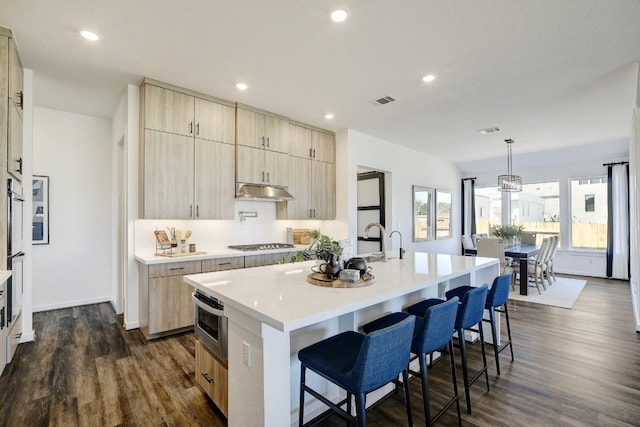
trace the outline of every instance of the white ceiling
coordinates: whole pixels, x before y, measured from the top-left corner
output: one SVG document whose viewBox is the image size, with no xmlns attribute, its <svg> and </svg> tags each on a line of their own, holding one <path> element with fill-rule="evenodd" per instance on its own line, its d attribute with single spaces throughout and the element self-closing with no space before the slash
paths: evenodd
<svg viewBox="0 0 640 427">
<path fill-rule="evenodd" d="M 514 138 L 514 166 L 523 154 L 582 146 L 589 148 L 573 151 L 575 156 L 615 157 L 626 154 L 631 112 L 637 98 L 637 62 L 640 58 L 640 0 L 541 0 L 533 1 L 493 0 L 366 0 L 307 1 L 295 0 L 90 0 L 0 0 L 0 24 L 14 29 L 25 67 L 34 70 L 34 104 L 101 117 L 112 117 L 127 83 L 137 84 L 146 76 L 229 100 L 238 101 L 328 129 L 350 128 L 455 162 L 464 171 L 473 172 L 482 160 L 504 164 L 506 149 L 503 139 Z M 349 21 L 337 25 L 327 18 L 334 6 L 346 6 L 351 14 Z M 94 44 L 79 38 L 78 29 L 87 27 L 97 30 L 104 39 Z M 375 106 L 371 100 L 389 95 L 398 100 L 386 106 Z M 504 129 L 500 134 L 482 135 L 477 130 L 494 126 Z M 428 85 L 420 80 L 425 73 L 438 73 L 439 79 Z M 234 86 L 239 80 L 247 83 L 250 89 L 240 93 Z M 336 114 L 332 122 L 322 118 L 327 111 Z M 549 162 L 549 156 L 540 156 L 542 162 Z"/>
</svg>

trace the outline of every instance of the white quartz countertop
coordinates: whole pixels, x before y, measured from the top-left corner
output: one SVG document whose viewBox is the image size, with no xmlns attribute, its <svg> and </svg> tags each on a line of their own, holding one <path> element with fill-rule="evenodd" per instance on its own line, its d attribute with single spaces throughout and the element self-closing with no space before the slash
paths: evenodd
<svg viewBox="0 0 640 427">
<path fill-rule="evenodd" d="M 488 267 L 499 262 L 495 259 L 430 253 L 407 253 L 404 260 L 392 259 L 387 262 L 377 262 L 370 264 L 375 280 L 374 284 L 358 288 L 336 288 L 317 286 L 307 282 L 306 278 L 316 261 L 311 261 L 189 275 L 184 277 L 185 282 L 206 293 L 223 301 L 226 307 L 231 306 L 262 322 L 282 331 L 290 331 L 367 307 L 469 273 L 481 267 Z"/>
<path fill-rule="evenodd" d="M 7 280 L 11 277 L 11 271 L 9 270 L 0 270 L 0 284 L 4 283 Z"/>
<path fill-rule="evenodd" d="M 246 251 L 234 250 L 226 248 L 222 249 L 218 249 L 213 251 L 205 250 L 206 253 L 202 254 L 173 256 L 158 256 L 151 253 L 149 254 L 136 254 L 134 259 L 143 264 L 157 264 L 173 262 L 200 260 L 218 258 L 224 258 L 240 256 L 251 256 L 278 253 L 285 253 L 305 250 L 308 249 L 308 245 L 296 245 L 296 248 L 284 248 L 267 250 L 251 251 Z"/>
</svg>

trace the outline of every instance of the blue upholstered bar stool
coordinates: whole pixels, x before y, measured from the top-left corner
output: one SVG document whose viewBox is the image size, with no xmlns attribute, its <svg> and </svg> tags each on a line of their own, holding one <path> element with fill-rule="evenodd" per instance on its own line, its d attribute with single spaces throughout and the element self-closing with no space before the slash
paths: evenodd
<svg viewBox="0 0 640 427">
<path fill-rule="evenodd" d="M 482 325 L 483 313 L 488 291 L 488 287 L 486 284 L 469 289 L 461 296 L 454 328 L 457 332 L 462 364 L 464 388 L 467 408 L 467 412 L 471 415 L 471 405 L 469 387 L 484 373 L 488 392 L 490 390 L 484 342 L 484 336 Z M 481 344 L 481 349 L 483 362 L 483 366 L 470 380 L 468 370 L 464 334 L 464 330 L 468 330 L 479 333 Z M 458 295 L 453 295 L 454 288 L 446 293 L 447 299 L 451 299 Z"/>
<path fill-rule="evenodd" d="M 488 292 L 485 307 L 489 314 L 489 319 L 483 318 L 483 321 L 490 323 L 491 327 L 493 343 L 493 348 L 497 372 L 500 375 L 499 353 L 509 346 L 511 354 L 511 360 L 514 361 L 514 357 L 507 303 L 509 292 L 509 286 L 512 280 L 511 273 L 507 273 L 496 277 L 491 287 Z M 499 346 L 495 344 L 499 341 L 495 318 L 495 312 L 504 313 L 506 322 L 507 330 L 508 340 Z M 453 289 L 446 293 L 447 298 L 457 297 L 460 298 L 469 290 L 475 288 L 470 286 L 463 286 Z"/>
<path fill-rule="evenodd" d="M 458 308 L 458 299 L 454 298 L 448 301 L 437 299 L 428 299 L 408 308 L 412 314 L 417 315 L 416 326 L 412 340 L 411 351 L 419 359 L 420 372 L 409 371 L 414 375 L 419 375 L 421 379 L 425 418 L 425 422 L 428 427 L 440 418 L 454 402 L 456 405 L 459 424 L 461 425 L 461 417 L 453 353 L 452 335 Z M 426 355 L 443 349 L 447 347 L 451 364 L 453 391 L 453 396 L 435 416 L 431 418 L 427 373 Z M 387 316 L 363 326 L 363 330 L 367 333 L 385 326 L 388 322 Z"/>
<path fill-rule="evenodd" d="M 396 380 L 401 372 L 404 384 L 408 385 L 408 374 L 407 367 L 409 362 L 411 341 L 415 323 L 415 317 L 404 313 L 393 313 L 389 326 L 369 334 L 363 334 L 353 331 L 344 332 L 309 346 L 299 351 L 298 356 L 301 363 L 299 424 L 304 426 L 304 393 L 308 392 L 350 423 L 363 427 L 366 425 L 365 410 L 366 394 Z M 306 372 L 308 368 L 328 380 L 346 390 L 347 398 L 336 404 L 306 385 Z M 412 420 L 408 387 L 404 387 L 408 421 L 409 426 L 413 425 Z M 355 396 L 356 408 L 356 418 L 351 415 L 351 395 Z M 341 408 L 346 402 L 347 406 L 346 411 Z"/>
</svg>

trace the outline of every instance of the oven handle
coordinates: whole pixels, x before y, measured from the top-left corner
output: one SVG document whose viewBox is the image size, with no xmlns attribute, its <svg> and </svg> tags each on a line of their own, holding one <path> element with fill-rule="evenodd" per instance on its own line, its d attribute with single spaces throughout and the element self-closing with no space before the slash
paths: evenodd
<svg viewBox="0 0 640 427">
<path fill-rule="evenodd" d="M 195 305 L 207 312 L 213 315 L 218 316 L 224 316 L 224 312 L 222 310 L 216 309 L 201 301 L 197 298 L 195 293 L 192 293 L 192 299 Z"/>
</svg>

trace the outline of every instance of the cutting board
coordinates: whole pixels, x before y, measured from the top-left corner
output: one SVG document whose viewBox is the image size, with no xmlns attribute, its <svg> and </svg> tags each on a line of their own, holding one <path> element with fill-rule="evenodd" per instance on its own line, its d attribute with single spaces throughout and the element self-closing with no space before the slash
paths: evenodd
<svg viewBox="0 0 640 427">
<path fill-rule="evenodd" d="M 208 252 L 204 251 L 197 251 L 195 252 L 189 252 L 161 253 L 156 253 L 153 255 L 160 256 L 161 256 L 173 258 L 198 255 L 206 254 Z"/>
</svg>

